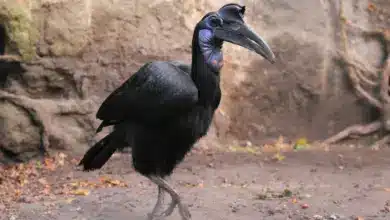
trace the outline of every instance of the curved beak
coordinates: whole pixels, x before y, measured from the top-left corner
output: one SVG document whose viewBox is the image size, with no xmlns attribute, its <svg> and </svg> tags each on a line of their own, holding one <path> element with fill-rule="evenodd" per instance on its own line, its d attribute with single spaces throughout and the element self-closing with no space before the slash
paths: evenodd
<svg viewBox="0 0 390 220">
<path fill-rule="evenodd" d="M 239 22 L 235 22 L 229 23 L 225 22 L 221 27 L 214 29 L 214 33 L 216 37 L 222 40 L 241 46 L 257 53 L 261 55 L 266 59 L 272 63 L 275 63 L 275 56 L 274 54 L 264 39 L 259 36 L 253 31 L 244 23 Z"/>
</svg>

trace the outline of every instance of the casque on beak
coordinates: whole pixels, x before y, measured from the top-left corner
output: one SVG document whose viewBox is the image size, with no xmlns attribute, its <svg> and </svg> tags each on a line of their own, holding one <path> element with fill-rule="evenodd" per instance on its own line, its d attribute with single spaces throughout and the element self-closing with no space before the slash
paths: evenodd
<svg viewBox="0 0 390 220">
<path fill-rule="evenodd" d="M 257 53 L 261 55 L 266 59 L 272 63 L 275 63 L 275 56 L 274 54 L 264 39 L 263 39 L 248 27 L 245 23 L 239 22 L 224 22 L 221 27 L 214 28 L 214 33 L 216 37 L 222 40 L 241 46 Z"/>
</svg>

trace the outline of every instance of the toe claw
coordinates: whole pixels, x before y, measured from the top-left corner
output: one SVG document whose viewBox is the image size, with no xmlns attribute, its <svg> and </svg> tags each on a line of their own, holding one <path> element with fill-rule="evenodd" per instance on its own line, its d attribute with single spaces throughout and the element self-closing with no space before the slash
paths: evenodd
<svg viewBox="0 0 390 220">
<path fill-rule="evenodd" d="M 154 216 L 150 213 L 147 214 L 147 219 L 149 220 L 153 220 L 154 218 Z"/>
<path fill-rule="evenodd" d="M 172 202 L 169 206 L 161 215 L 162 216 L 166 217 L 171 215 L 173 212 L 176 206 L 177 206 L 177 202 Z"/>
<path fill-rule="evenodd" d="M 191 213 L 189 211 L 188 207 L 186 205 L 179 203 L 179 211 L 181 216 L 183 220 L 187 220 L 191 219 Z"/>
</svg>

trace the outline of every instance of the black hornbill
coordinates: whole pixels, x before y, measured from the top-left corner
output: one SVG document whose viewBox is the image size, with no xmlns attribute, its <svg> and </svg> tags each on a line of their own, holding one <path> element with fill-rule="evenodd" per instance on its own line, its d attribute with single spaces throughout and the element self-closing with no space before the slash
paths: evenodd
<svg viewBox="0 0 390 220">
<path fill-rule="evenodd" d="M 98 110 L 96 117 L 103 121 L 97 131 L 108 125 L 115 125 L 114 130 L 98 142 L 86 152 L 79 164 L 83 166 L 84 170 L 92 170 L 101 168 L 116 150 L 128 145 L 132 147 L 132 161 L 135 170 L 148 178 L 158 186 L 158 200 L 148 219 L 163 215 L 168 217 L 177 205 L 180 214 L 184 220 L 190 219 L 190 213 L 178 193 L 163 179 L 172 173 L 177 164 L 181 162 L 194 143 L 206 134 L 211 123 L 214 113 L 220 102 L 221 97 L 220 80 L 220 71 L 223 65 L 222 45 L 224 41 L 239 45 L 261 55 L 271 63 L 275 63 L 275 56 L 265 41 L 250 29 L 244 22 L 245 7 L 237 4 L 226 4 L 217 11 L 208 13 L 198 22 L 193 33 L 192 46 L 192 62 L 191 66 L 169 61 L 154 61 L 145 64 L 125 82 L 107 97 Z M 157 214 L 161 206 L 164 191 L 171 195 L 172 201 L 167 209 L 162 214 Z"/>
</svg>

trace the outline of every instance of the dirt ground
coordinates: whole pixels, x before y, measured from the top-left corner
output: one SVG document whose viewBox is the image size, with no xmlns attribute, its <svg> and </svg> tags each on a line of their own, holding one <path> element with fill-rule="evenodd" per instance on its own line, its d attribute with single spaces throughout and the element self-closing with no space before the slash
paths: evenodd
<svg viewBox="0 0 390 220">
<path fill-rule="evenodd" d="M 386 149 L 377 151 L 369 149 L 346 147 L 328 151 L 321 149 L 314 149 L 283 153 L 286 159 L 279 161 L 270 160 L 270 154 L 233 153 L 210 150 L 192 153 L 186 159 L 176 170 L 169 181 L 173 184 L 189 206 L 193 219 L 227 220 L 286 219 L 390 219 L 390 150 Z M 150 212 L 156 200 L 157 187 L 145 178 L 134 172 L 130 165 L 130 157 L 125 154 L 118 154 L 100 171 L 87 173 L 74 170 L 71 166 L 56 175 L 71 175 L 70 182 L 79 179 L 91 179 L 104 175 L 109 175 L 127 183 L 128 187 L 117 187 L 94 189 L 86 196 L 77 196 L 72 200 L 64 196 L 59 196 L 38 202 L 19 202 L 6 212 L 2 212 L 2 219 L 17 220 L 43 219 L 52 220 L 88 219 L 101 220 L 136 220 L 146 219 L 146 214 Z M 176 209 L 174 215 L 165 219 L 180 220 Z M 54 174 L 47 180 L 55 182 Z M 165 203 L 170 202 L 166 198 Z"/>
</svg>

